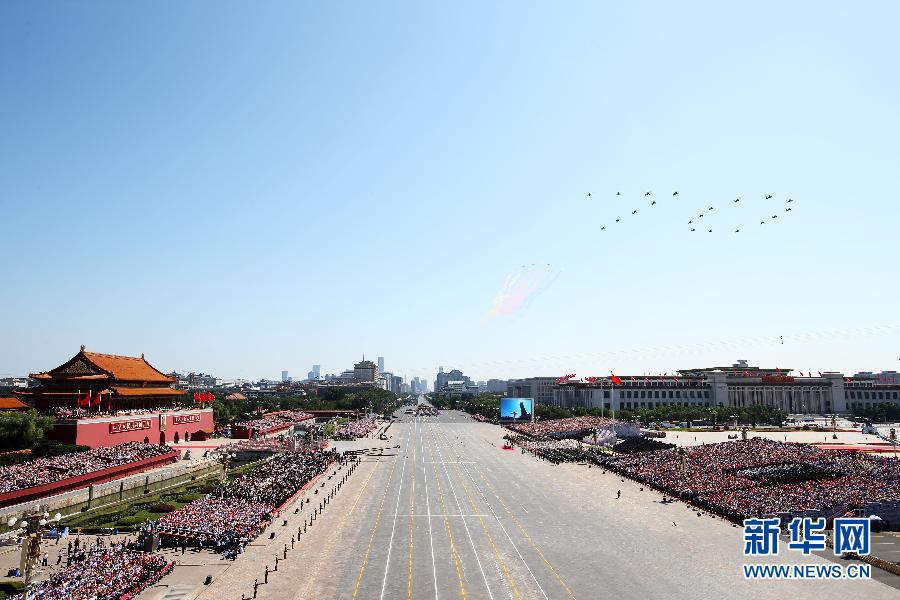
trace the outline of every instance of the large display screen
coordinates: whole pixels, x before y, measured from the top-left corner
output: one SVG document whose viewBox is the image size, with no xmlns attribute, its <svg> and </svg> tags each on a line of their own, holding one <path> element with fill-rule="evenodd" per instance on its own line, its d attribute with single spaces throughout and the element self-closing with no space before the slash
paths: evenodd
<svg viewBox="0 0 900 600">
<path fill-rule="evenodd" d="M 500 422 L 529 422 L 533 421 L 533 398 L 502 398 L 500 408 Z"/>
</svg>

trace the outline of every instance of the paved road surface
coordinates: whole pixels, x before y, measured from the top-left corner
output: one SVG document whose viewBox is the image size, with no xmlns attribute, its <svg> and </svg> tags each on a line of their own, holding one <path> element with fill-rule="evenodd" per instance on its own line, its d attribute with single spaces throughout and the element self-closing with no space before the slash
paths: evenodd
<svg viewBox="0 0 900 600">
<path fill-rule="evenodd" d="M 490 600 L 635 598 L 640 599 L 816 599 L 859 597 L 867 600 L 900 599 L 900 591 L 877 581 L 842 581 L 767 582 L 743 580 L 742 531 L 723 520 L 697 513 L 682 503 L 661 504 L 662 495 L 598 469 L 575 464 L 553 465 L 517 451 L 501 450 L 502 429 L 474 421 L 461 413 L 446 412 L 437 417 L 419 418 L 405 415 L 389 428 L 390 441 L 358 440 L 355 447 L 386 445 L 386 449 L 367 457 L 280 567 L 258 591 L 258 598 L 369 600 L 400 599 L 486 599 Z M 170 578 L 172 589 L 155 588 L 152 597 L 214 599 L 251 597 L 253 578 L 262 579 L 263 565 L 270 563 L 305 515 L 288 514 L 289 526 L 274 526 L 275 540 L 263 536 L 242 557 L 217 575 L 212 585 L 187 591 L 186 580 L 198 580 L 203 571 Z M 783 552 L 778 561 L 826 564 L 826 559 Z M 879 573 L 887 582 L 899 579 Z"/>
<path fill-rule="evenodd" d="M 662 598 L 843 598 L 858 594 L 868 599 L 900 597 L 900 591 L 877 582 L 745 582 L 741 570 L 742 532 L 725 521 L 707 516 L 699 517 L 683 503 L 661 504 L 661 495 L 596 469 L 573 464 L 557 466 L 500 447 L 501 432 L 497 427 L 475 422 L 458 413 L 446 413 L 426 419 L 408 417 L 391 427 L 392 439 L 401 446 L 396 457 L 380 460 L 359 513 L 361 521 L 344 531 L 342 542 L 344 559 L 333 564 L 329 578 L 332 588 L 317 590 L 328 597 L 353 600 L 448 598 L 527 599 Z M 791 554 L 789 562 L 803 562 L 802 557 Z M 822 558 L 810 557 L 805 561 L 824 563 Z M 616 500 L 616 490 L 623 489 L 622 500 Z"/>
</svg>

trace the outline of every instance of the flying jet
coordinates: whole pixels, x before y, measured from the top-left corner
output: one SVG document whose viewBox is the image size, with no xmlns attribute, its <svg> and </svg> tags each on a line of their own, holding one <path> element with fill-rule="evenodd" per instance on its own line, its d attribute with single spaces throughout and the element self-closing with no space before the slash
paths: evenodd
<svg viewBox="0 0 900 600">
<path fill-rule="evenodd" d="M 736 229 L 735 232 L 735 233 L 739 233 L 740 231 L 740 229 Z"/>
<path fill-rule="evenodd" d="M 620 220 L 618 217 L 615 221 L 616 223 L 620 222 Z"/>
<path fill-rule="evenodd" d="M 656 201 L 652 201 L 651 204 L 651 206 L 654 205 L 658 204 L 657 203 Z"/>
<path fill-rule="evenodd" d="M 773 219 L 778 217 L 776 216 L 778 215 L 773 215 L 772 217 Z"/>
<path fill-rule="evenodd" d="M 648 190 L 645 194 L 645 196 L 648 196 L 652 193 L 649 191 Z"/>
<path fill-rule="evenodd" d="M 707 209 L 709 210 L 713 210 L 715 208 L 711 206 Z"/>
<path fill-rule="evenodd" d="M 635 214 L 639 211 L 635 210 L 631 213 L 634 214 Z"/>
<path fill-rule="evenodd" d="M 785 209 L 785 212 L 787 212 L 791 211 L 791 208 L 789 207 Z"/>
<path fill-rule="evenodd" d="M 770 199 L 774 197 L 772 195 L 768 195 L 767 194 L 766 199 Z"/>
<path fill-rule="evenodd" d="M 701 214 L 697 216 L 699 217 L 697 218 L 701 218 L 705 215 Z"/>
<path fill-rule="evenodd" d="M 605 226 L 601 226 L 601 231 L 604 230 L 605 230 Z"/>
<path fill-rule="evenodd" d="M 793 202 L 793 200 L 789 198 L 786 202 L 789 203 Z"/>
<path fill-rule="evenodd" d="M 714 230 L 710 229 L 707 231 L 711 233 L 711 232 Z"/>
<path fill-rule="evenodd" d="M 687 222 L 689 223 L 687 224 L 692 224 L 692 220 Z"/>
<path fill-rule="evenodd" d="M 740 201 L 740 198 L 738 198 L 734 200 L 734 203 L 736 203 Z"/>
<path fill-rule="evenodd" d="M 620 192 L 617 192 L 616 195 L 619 196 L 621 195 Z"/>
<path fill-rule="evenodd" d="M 587 197 L 591 197 L 591 193 L 589 193 L 588 192 Z"/>
<path fill-rule="evenodd" d="M 692 233 L 693 232 L 697 230 L 694 228 L 691 229 Z"/>
<path fill-rule="evenodd" d="M 675 191 L 673 194 L 673 196 L 677 196 L 678 195 L 678 191 Z"/>
</svg>

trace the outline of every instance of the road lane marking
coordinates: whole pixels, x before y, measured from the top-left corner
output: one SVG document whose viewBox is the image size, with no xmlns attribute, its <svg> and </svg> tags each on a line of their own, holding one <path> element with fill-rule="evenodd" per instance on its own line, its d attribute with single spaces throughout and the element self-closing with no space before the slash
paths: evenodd
<svg viewBox="0 0 900 600">
<path fill-rule="evenodd" d="M 519 600 L 521 600 L 522 597 L 515 582 L 515 578 L 512 577 L 507 566 L 500 553 L 498 548 L 489 531 L 483 518 L 479 517 L 479 521 L 492 549 L 498 569 L 500 570 L 507 583 L 508 592 Z M 472 509 L 476 510 L 475 502 L 473 498 L 458 466 L 455 469 L 458 475 L 462 480 L 462 486 L 468 501 Z"/>
<path fill-rule="evenodd" d="M 399 507 L 406 465 L 408 461 L 409 443 L 409 438 L 412 431 L 412 427 L 410 427 L 407 437 L 406 446 L 406 451 L 403 464 L 395 509 L 395 516 L 393 522 L 389 544 L 388 552 L 385 565 L 385 569 L 382 587 L 380 597 L 383 600 L 385 591 L 387 578 L 389 570 L 389 563 L 392 550 L 392 546 L 396 525 L 396 517 Z"/>
<path fill-rule="evenodd" d="M 414 422 L 413 427 L 414 431 L 412 463 L 411 473 L 412 475 L 412 482 L 410 494 L 409 537 L 408 568 L 408 600 L 412 600 L 413 555 L 415 524 L 415 498 L 416 476 L 417 469 L 416 460 L 416 451 L 417 447 L 415 438 L 418 434 L 418 423 Z"/>
<path fill-rule="evenodd" d="M 503 523 L 496 514 L 493 508 L 488 501 L 486 497 L 469 471 L 468 467 L 464 467 L 475 488 L 479 493 L 490 511 L 497 520 L 498 524 L 512 546 L 515 552 L 530 575 L 535 584 L 539 589 L 545 600 L 549 600 L 549 598 L 537 579 L 530 567 L 527 563 L 506 529 Z M 459 458 L 459 454 L 454 449 L 454 454 Z"/>
<path fill-rule="evenodd" d="M 475 547 L 473 539 L 466 520 L 463 518 L 463 524 L 478 566 L 480 571 L 490 599 L 493 600 L 493 594 L 488 583 L 477 549 Z M 443 464 L 444 472 L 459 512 L 462 513 L 462 508 L 451 479 L 446 464 Z M 434 434 L 434 424 L 429 427 L 434 447 L 437 449 L 439 457 L 443 462 L 443 456 L 441 451 L 437 444 Z"/>
<path fill-rule="evenodd" d="M 424 438 L 420 427 L 419 432 L 419 439 L 421 446 L 421 450 L 426 501 L 430 545 L 433 573 L 433 579 L 435 594 L 435 600 L 439 598 L 437 579 L 433 537 L 431 521 L 430 495 L 429 495 L 427 471 L 425 467 L 425 453 Z"/>
<path fill-rule="evenodd" d="M 400 461 L 395 461 L 383 494 L 379 510 L 371 534 L 370 538 L 358 576 L 352 599 L 355 600 L 358 594 L 361 582 L 367 563 L 377 530 L 384 508 L 386 499 L 397 465 Z M 373 467 L 373 474 L 375 469 Z"/>
<path fill-rule="evenodd" d="M 438 485 L 438 495 L 444 518 L 444 522 L 447 532 L 449 540 L 452 558 L 456 569 L 458 581 L 460 588 L 461 599 L 466 600 L 467 596 L 459 555 L 456 549 L 455 543 L 449 523 L 442 483 L 435 462 L 431 462 L 433 475 Z"/>
<path fill-rule="evenodd" d="M 547 559 L 540 548 L 530 535 L 516 516 L 509 508 L 508 506 L 498 494 L 496 490 L 478 467 L 476 467 L 476 471 L 482 480 L 516 525 L 519 530 L 526 538 L 545 564 L 551 571 L 572 600 L 576 600 L 574 595 L 557 570 Z"/>
</svg>

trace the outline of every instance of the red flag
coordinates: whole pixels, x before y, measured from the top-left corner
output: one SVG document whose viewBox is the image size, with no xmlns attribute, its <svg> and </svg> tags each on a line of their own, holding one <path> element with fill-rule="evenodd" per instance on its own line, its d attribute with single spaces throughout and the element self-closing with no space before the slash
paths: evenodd
<svg viewBox="0 0 900 600">
<path fill-rule="evenodd" d="M 612 375 L 611 378 L 611 382 L 615 385 L 620 385 L 622 384 L 622 380 L 618 376 Z"/>
<path fill-rule="evenodd" d="M 94 401 L 93 406 L 95 406 L 99 408 L 101 403 L 101 394 L 99 391 L 94 398 Z"/>
</svg>

